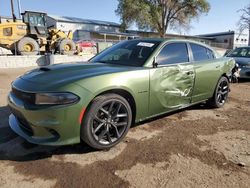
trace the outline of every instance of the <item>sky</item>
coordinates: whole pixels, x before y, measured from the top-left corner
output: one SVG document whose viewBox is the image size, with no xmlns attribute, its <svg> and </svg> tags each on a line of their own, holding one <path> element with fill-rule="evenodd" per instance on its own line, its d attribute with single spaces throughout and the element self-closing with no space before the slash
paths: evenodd
<svg viewBox="0 0 250 188">
<path fill-rule="evenodd" d="M 117 0 L 20 0 L 21 6 L 22 11 L 27 10 L 33 10 L 45 12 L 49 14 L 63 16 L 69 16 L 82 18 L 89 19 L 93 19 L 106 21 L 110 21 L 120 23 L 120 19 L 115 13 L 115 9 L 117 8 L 118 2 Z M 208 14 L 202 16 L 198 19 L 193 20 L 191 23 L 191 27 L 189 31 L 183 31 L 182 29 L 181 34 L 194 35 L 227 31 L 230 30 L 237 30 L 237 21 L 239 20 L 240 14 L 238 10 L 245 7 L 246 5 L 250 4 L 250 0 L 208 0 L 211 6 L 211 8 Z M 11 15 L 10 0 L 0 0 L 0 15 L 9 16 Z M 173 31 L 171 30 L 167 33 L 180 33 L 179 31 Z M 18 9 L 17 4 L 15 7 L 16 11 L 16 15 L 18 15 Z M 17 0 L 14 0 L 16 5 Z"/>
</svg>

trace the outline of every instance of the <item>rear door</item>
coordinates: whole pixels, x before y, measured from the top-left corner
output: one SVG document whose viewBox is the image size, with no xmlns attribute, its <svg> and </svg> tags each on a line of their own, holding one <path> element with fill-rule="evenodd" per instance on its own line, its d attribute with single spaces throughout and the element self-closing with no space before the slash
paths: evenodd
<svg viewBox="0 0 250 188">
<path fill-rule="evenodd" d="M 194 43 L 188 43 L 189 46 L 192 53 L 191 56 L 191 61 L 193 62 L 195 74 L 196 74 L 195 81 L 194 89 L 193 93 L 192 102 L 193 103 L 205 100 L 206 99 L 212 97 L 213 93 L 214 93 L 215 87 L 221 75 L 221 74 L 220 70 L 222 65 L 223 65 L 219 59 L 216 59 L 214 52 L 208 48 L 204 46 Z"/>
<path fill-rule="evenodd" d="M 158 65 L 157 67 L 150 70 L 150 103 L 149 108 L 151 116 L 152 115 L 158 114 L 176 109 L 189 105 L 191 101 L 192 94 L 194 83 L 194 71 L 193 64 L 189 61 L 190 57 L 186 42 L 172 42 L 172 43 L 166 44 L 160 51 L 156 58 L 156 61 Z"/>
</svg>

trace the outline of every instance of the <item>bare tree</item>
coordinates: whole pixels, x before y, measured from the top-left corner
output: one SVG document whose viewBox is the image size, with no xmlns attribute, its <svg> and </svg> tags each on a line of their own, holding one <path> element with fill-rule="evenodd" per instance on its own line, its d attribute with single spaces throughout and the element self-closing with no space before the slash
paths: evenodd
<svg viewBox="0 0 250 188">
<path fill-rule="evenodd" d="M 241 34 L 244 30 L 248 30 L 249 36 L 248 45 L 250 45 L 250 4 L 244 8 L 239 10 L 238 12 L 241 12 L 241 16 L 239 22 L 238 20 L 238 24 L 240 32 Z"/>
</svg>

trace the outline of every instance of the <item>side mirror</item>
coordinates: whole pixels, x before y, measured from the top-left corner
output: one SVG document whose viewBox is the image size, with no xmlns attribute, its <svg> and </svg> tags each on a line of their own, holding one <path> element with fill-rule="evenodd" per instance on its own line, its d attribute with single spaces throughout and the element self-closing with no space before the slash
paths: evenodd
<svg viewBox="0 0 250 188">
<path fill-rule="evenodd" d="M 153 68 L 157 68 L 158 66 L 157 59 L 158 58 L 154 57 L 153 64 Z"/>
<path fill-rule="evenodd" d="M 38 58 L 36 62 L 39 67 L 45 67 L 51 65 L 55 64 L 54 63 L 54 55 L 49 53 L 46 53 L 46 54 Z"/>
</svg>

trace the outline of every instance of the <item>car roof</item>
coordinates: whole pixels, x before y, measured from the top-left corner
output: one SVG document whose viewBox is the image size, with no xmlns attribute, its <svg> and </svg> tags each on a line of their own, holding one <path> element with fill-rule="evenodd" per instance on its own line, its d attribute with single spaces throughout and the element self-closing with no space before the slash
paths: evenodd
<svg viewBox="0 0 250 188">
<path fill-rule="evenodd" d="M 146 41 L 150 42 L 150 41 L 165 42 L 185 42 L 194 43 L 205 46 L 205 47 L 209 47 L 209 46 L 201 42 L 193 40 L 187 39 L 183 39 L 171 38 L 165 39 L 167 38 L 141 38 L 139 39 L 134 39 L 132 40 L 139 41 Z"/>
<path fill-rule="evenodd" d="M 174 39 L 167 38 L 169 39 L 163 38 L 141 38 L 139 39 L 132 39 L 134 40 L 140 42 L 138 41 L 148 42 L 152 41 L 156 42 L 154 41 L 160 42 L 164 45 L 165 43 L 174 42 L 179 42 L 192 43 L 203 46 L 204 47 L 210 50 L 214 53 L 217 58 L 222 56 L 220 55 L 219 55 L 217 51 L 210 46 L 204 43 L 198 41 L 187 39 L 180 39 L 172 38 Z"/>
<path fill-rule="evenodd" d="M 171 42 L 179 42 L 192 43 L 200 45 L 213 51 L 214 52 L 216 52 L 212 47 L 204 43 L 198 41 L 187 39 L 182 39 L 172 38 L 174 39 L 168 38 L 169 39 L 163 38 L 142 38 L 138 39 L 131 39 L 136 41 L 140 42 L 138 41 L 149 42 L 151 41 L 164 43 Z"/>
</svg>

